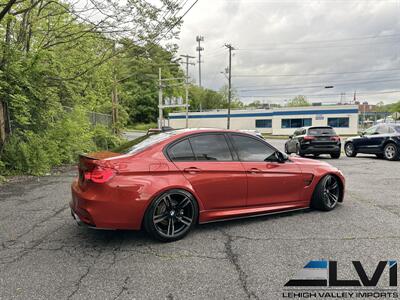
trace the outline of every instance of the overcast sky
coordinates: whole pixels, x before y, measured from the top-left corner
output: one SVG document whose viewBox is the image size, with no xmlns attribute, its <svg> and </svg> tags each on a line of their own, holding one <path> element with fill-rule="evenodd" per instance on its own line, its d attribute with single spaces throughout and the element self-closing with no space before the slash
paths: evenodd
<svg viewBox="0 0 400 300">
<path fill-rule="evenodd" d="M 222 46 L 226 43 L 231 43 L 236 49 L 232 61 L 233 86 L 238 91 L 242 101 L 248 102 L 259 99 L 268 103 L 281 103 L 295 95 L 306 95 L 310 101 L 339 102 L 341 93 L 347 93 L 342 97 L 346 101 L 352 100 L 355 89 L 359 101 L 367 100 L 371 103 L 382 101 L 387 103 L 400 100 L 400 92 L 390 93 L 394 91 L 400 91 L 400 0 L 360 0 L 356 1 L 322 0 L 299 1 L 287 0 L 200 0 L 185 17 L 179 40 L 180 54 L 187 54 L 197 56 L 195 35 L 204 35 L 202 58 L 202 82 L 205 87 L 217 90 L 228 82 L 221 72 L 228 65 L 228 50 Z M 191 74 L 198 83 L 198 65 L 191 67 Z M 189 0 L 182 11 L 195 1 Z M 334 89 L 324 89 L 328 85 L 334 85 Z"/>
</svg>

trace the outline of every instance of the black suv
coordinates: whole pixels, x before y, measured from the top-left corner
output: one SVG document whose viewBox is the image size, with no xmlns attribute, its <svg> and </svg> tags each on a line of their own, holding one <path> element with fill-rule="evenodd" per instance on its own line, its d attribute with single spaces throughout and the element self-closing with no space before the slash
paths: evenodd
<svg viewBox="0 0 400 300">
<path fill-rule="evenodd" d="M 384 158 L 388 160 L 396 160 L 400 159 L 400 124 L 379 124 L 369 128 L 356 137 L 348 138 L 345 143 L 344 150 L 345 148 L 345 154 L 349 157 L 354 157 L 358 153 L 375 154 L 379 158 Z"/>
<path fill-rule="evenodd" d="M 315 157 L 321 154 L 330 154 L 332 158 L 339 158 L 341 153 L 341 142 L 340 138 L 332 127 L 328 126 L 313 126 L 311 127 L 304 127 L 296 130 L 293 135 L 289 136 L 289 140 L 285 144 L 285 150 L 286 154 L 295 153 L 300 156 L 303 156 L 307 154 L 314 154 Z"/>
</svg>

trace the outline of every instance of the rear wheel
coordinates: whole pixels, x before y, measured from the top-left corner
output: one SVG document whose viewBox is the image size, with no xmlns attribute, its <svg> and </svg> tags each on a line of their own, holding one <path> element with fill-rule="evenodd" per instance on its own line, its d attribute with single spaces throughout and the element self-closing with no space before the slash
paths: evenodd
<svg viewBox="0 0 400 300">
<path fill-rule="evenodd" d="M 147 232 L 154 238 L 164 242 L 176 241 L 184 237 L 189 232 L 196 222 L 198 217 L 198 206 L 196 201 L 190 193 L 182 190 L 172 190 L 163 194 L 154 200 L 146 213 L 144 221 L 144 226 Z"/>
<path fill-rule="evenodd" d="M 354 157 L 358 154 L 357 153 L 355 150 L 354 144 L 350 142 L 345 144 L 345 152 L 346 156 L 350 157 Z"/>
<path fill-rule="evenodd" d="M 330 154 L 330 155 L 332 159 L 336 159 L 340 158 L 341 154 L 340 152 L 336 152 L 338 153 L 334 153 Z"/>
<path fill-rule="evenodd" d="M 326 175 L 318 184 L 314 191 L 312 199 L 311 206 L 316 209 L 324 211 L 328 211 L 332 210 L 336 207 L 339 200 L 340 194 L 340 188 L 339 179 L 332 175 Z"/>
<path fill-rule="evenodd" d="M 304 157 L 304 153 L 301 151 L 300 146 L 298 143 L 296 146 L 296 154 L 299 156 Z"/>
<path fill-rule="evenodd" d="M 398 160 L 399 158 L 399 150 L 395 144 L 393 143 L 389 143 L 385 146 L 384 151 L 384 158 L 391 161 Z"/>
</svg>

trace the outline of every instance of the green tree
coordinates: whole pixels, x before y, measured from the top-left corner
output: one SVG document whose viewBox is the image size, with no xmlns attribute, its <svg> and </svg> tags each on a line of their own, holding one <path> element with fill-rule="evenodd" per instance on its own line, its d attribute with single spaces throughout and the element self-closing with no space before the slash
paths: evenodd
<svg viewBox="0 0 400 300">
<path fill-rule="evenodd" d="M 300 107 L 309 106 L 311 105 L 308 101 L 305 96 L 299 95 L 294 98 L 290 100 L 289 100 L 287 105 L 290 107 Z"/>
</svg>

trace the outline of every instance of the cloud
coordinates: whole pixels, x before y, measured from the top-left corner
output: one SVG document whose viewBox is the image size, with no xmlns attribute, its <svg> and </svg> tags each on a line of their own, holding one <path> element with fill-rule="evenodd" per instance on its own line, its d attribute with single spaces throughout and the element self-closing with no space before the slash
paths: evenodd
<svg viewBox="0 0 400 300">
<path fill-rule="evenodd" d="M 346 93 L 345 99 L 350 100 L 356 89 L 360 100 L 367 100 L 372 103 L 381 101 L 392 102 L 400 99 L 400 93 L 371 94 L 377 92 L 400 90 L 400 2 L 391 0 L 383 1 L 362 0 L 354 1 L 311 0 L 307 1 L 272 1 L 233 0 L 229 1 L 213 0 L 200 0 L 185 18 L 178 43 L 182 54 L 196 55 L 196 35 L 204 35 L 202 75 L 203 86 L 214 89 L 218 89 L 227 82 L 221 73 L 227 65 L 228 59 L 227 49 L 222 46 L 228 41 L 238 50 L 234 51 L 232 74 L 237 75 L 284 75 L 342 73 L 333 75 L 262 77 L 233 77 L 233 84 L 243 96 L 253 95 L 265 97 L 259 99 L 271 102 L 282 102 L 292 95 L 335 94 L 331 96 L 309 96 L 310 101 L 338 102 L 340 93 Z M 191 69 L 192 78 L 198 79 L 197 66 Z M 397 71 L 364 72 L 363 71 L 397 69 Z M 325 90 L 324 85 L 335 85 L 335 89 Z M 265 90 L 243 91 L 245 87 Z M 258 98 L 241 98 L 247 102 Z"/>
</svg>

